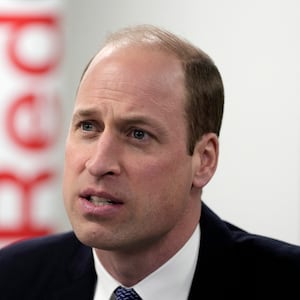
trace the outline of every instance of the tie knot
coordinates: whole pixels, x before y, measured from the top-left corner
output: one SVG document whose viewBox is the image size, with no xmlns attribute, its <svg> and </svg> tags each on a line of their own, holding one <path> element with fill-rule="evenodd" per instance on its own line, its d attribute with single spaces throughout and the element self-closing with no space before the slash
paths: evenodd
<svg viewBox="0 0 300 300">
<path fill-rule="evenodd" d="M 120 287 L 117 288 L 114 293 L 116 298 L 116 300 L 142 300 L 138 294 L 136 293 L 134 289 L 130 288 L 125 288 L 120 286 Z"/>
</svg>

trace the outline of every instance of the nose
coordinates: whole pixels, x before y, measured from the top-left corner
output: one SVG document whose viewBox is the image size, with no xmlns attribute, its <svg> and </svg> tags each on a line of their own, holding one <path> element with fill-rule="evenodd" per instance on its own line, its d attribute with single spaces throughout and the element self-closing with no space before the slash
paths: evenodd
<svg viewBox="0 0 300 300">
<path fill-rule="evenodd" d="M 121 146 L 118 142 L 116 137 L 108 132 L 104 131 L 99 137 L 98 139 L 93 142 L 91 153 L 89 158 L 86 162 L 86 168 L 91 175 L 95 177 L 100 178 L 104 176 L 113 175 L 119 175 L 121 170 L 120 164 Z"/>
</svg>

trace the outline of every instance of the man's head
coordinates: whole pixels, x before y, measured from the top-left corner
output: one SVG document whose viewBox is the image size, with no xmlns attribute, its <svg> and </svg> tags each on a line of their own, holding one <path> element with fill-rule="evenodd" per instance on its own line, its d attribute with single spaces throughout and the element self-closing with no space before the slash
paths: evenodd
<svg viewBox="0 0 300 300">
<path fill-rule="evenodd" d="M 224 104 L 224 90 L 221 76 L 216 66 L 209 56 L 200 49 L 184 39 L 177 36 L 172 33 L 157 27 L 149 25 L 141 25 L 139 26 L 126 28 L 111 34 L 107 39 L 104 46 L 124 47 L 130 45 L 137 45 L 149 48 L 160 50 L 175 56 L 181 63 L 184 73 L 184 80 L 186 96 L 185 110 L 187 123 L 188 139 L 188 152 L 192 155 L 196 143 L 204 133 L 212 132 L 219 135 L 222 121 Z"/>
<path fill-rule="evenodd" d="M 151 256 L 158 264 L 175 253 L 188 239 L 198 223 L 200 215 L 200 195 L 202 189 L 214 174 L 217 165 L 218 149 L 217 134 L 221 121 L 216 119 L 222 109 L 214 107 L 219 100 L 212 99 L 216 89 L 215 78 L 212 83 L 211 77 L 216 77 L 217 71 L 206 55 L 166 32 L 150 27 L 137 27 L 137 28 L 113 35 L 90 63 L 83 76 L 79 87 L 72 120 L 66 145 L 64 184 L 64 196 L 66 208 L 76 235 L 85 244 L 110 252 L 143 253 L 157 253 L 158 257 Z M 204 82 L 191 89 L 192 82 L 199 82 L 202 77 Z M 199 78 L 191 80 L 192 73 Z"/>
</svg>

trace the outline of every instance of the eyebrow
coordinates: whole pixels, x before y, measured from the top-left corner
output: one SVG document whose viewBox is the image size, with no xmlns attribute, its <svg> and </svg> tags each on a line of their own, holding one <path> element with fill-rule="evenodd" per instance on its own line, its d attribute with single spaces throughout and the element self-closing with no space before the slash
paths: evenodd
<svg viewBox="0 0 300 300">
<path fill-rule="evenodd" d="M 80 110 L 76 110 L 73 115 L 74 116 L 84 117 L 96 114 L 95 110 L 93 109 L 78 109 Z"/>
<path fill-rule="evenodd" d="M 74 123 L 82 118 L 88 118 L 93 117 L 99 114 L 99 112 L 97 112 L 93 109 L 79 109 L 81 110 L 76 110 L 73 114 L 71 120 L 72 123 Z"/>
</svg>

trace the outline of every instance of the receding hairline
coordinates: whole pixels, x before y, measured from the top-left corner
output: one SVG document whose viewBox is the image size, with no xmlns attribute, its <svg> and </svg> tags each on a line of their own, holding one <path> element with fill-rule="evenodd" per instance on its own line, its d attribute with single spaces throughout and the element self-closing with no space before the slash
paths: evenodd
<svg viewBox="0 0 300 300">
<path fill-rule="evenodd" d="M 211 58 L 202 50 L 194 45 L 183 37 L 174 34 L 163 28 L 152 25 L 142 24 L 143 25 L 130 26 L 109 34 L 108 35 L 103 45 L 102 49 L 110 45 L 114 47 L 121 48 L 126 48 L 126 46 L 137 45 L 144 46 L 172 53 L 178 58 L 182 61 L 191 60 L 200 56 L 211 61 Z"/>
<path fill-rule="evenodd" d="M 82 80 L 86 72 L 97 55 L 101 52 L 110 47 L 114 49 L 121 48 L 119 49 L 135 46 L 143 47 L 168 53 L 178 59 L 182 64 L 185 70 L 185 65 L 194 60 L 205 60 L 214 65 L 213 61 L 209 55 L 186 39 L 163 28 L 147 24 L 143 24 L 141 25 L 129 26 L 107 34 L 106 38 L 97 52 L 90 60 L 83 71 L 80 81 Z"/>
</svg>

